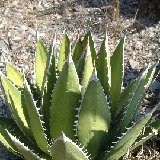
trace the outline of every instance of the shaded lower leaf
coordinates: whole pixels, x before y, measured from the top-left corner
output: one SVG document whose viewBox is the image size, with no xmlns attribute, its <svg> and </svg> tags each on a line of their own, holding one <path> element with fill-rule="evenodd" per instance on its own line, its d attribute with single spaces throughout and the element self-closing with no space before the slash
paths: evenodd
<svg viewBox="0 0 160 160">
<path fill-rule="evenodd" d="M 141 145 L 149 139 L 157 135 L 160 131 L 160 120 L 158 120 L 160 119 L 156 120 L 153 122 L 149 124 L 150 125 L 145 127 L 145 131 L 143 135 L 142 135 L 138 138 L 137 139 L 133 145 L 131 146 L 129 150 L 131 151 L 135 149 L 136 148 Z"/>
<path fill-rule="evenodd" d="M 128 94 L 126 94 L 127 97 L 122 97 L 124 98 L 128 99 L 128 102 L 127 100 L 127 104 L 125 104 L 123 112 L 123 116 L 120 127 L 120 132 L 124 132 L 125 130 L 125 126 L 126 128 L 129 124 L 133 119 L 133 118 L 136 114 L 139 109 L 139 108 L 147 90 L 151 83 L 155 72 L 155 69 L 156 65 L 153 65 L 150 69 L 146 69 L 145 72 L 143 72 L 142 76 L 137 79 L 138 80 L 131 82 L 134 84 L 132 85 L 131 83 L 132 89 L 131 87 L 132 91 Z M 128 96 L 131 98 L 129 99 L 128 98 Z"/>
<path fill-rule="evenodd" d="M 34 139 L 29 137 L 29 139 L 26 134 L 22 132 L 12 119 L 8 119 L 6 118 L 0 117 L 0 139 L 1 141 L 5 146 L 13 151 L 14 151 L 14 153 L 21 155 L 21 154 L 17 149 L 16 145 L 15 144 L 12 140 L 10 136 L 11 135 L 15 137 L 21 141 L 23 143 L 34 150 L 37 153 L 41 154 L 41 152 L 37 147 Z"/>
<path fill-rule="evenodd" d="M 96 75 L 93 74 L 90 82 L 85 93 L 80 109 L 78 124 L 78 139 L 82 146 L 86 147 L 89 152 L 90 154 L 91 152 L 91 157 L 94 159 L 98 155 L 100 151 L 106 144 L 106 139 L 107 133 L 109 130 L 111 117 L 109 107 L 106 100 L 102 87 L 99 80 L 97 79 Z"/>
<path fill-rule="evenodd" d="M 36 154 L 32 153 L 34 152 L 32 151 L 26 146 L 24 145 L 26 144 L 21 143 L 18 139 L 8 132 L 8 134 L 12 141 L 15 145 L 17 149 L 19 152 L 20 153 L 21 153 L 24 158 L 28 160 L 39 160 L 39 158 Z"/>
<path fill-rule="evenodd" d="M 152 115 L 152 113 L 149 114 L 145 116 L 145 117 L 135 124 L 130 128 L 129 128 L 127 132 L 123 134 L 123 136 L 119 138 L 119 139 L 114 146 L 110 148 L 112 148 L 108 153 L 105 158 L 107 160 L 117 160 L 126 153 L 129 148 L 135 141 L 142 131 L 146 123 L 148 122 Z"/>
<path fill-rule="evenodd" d="M 43 123 L 40 117 L 40 115 L 38 109 L 36 105 L 36 103 L 33 98 L 33 94 L 32 94 L 29 86 L 26 80 L 25 84 L 24 93 L 26 106 L 27 108 L 30 121 L 31 129 L 34 137 L 37 143 L 41 150 L 45 152 L 46 153 L 48 153 L 48 145 L 46 135 L 44 133 L 44 129 L 42 123 Z"/>
<path fill-rule="evenodd" d="M 4 128 L 0 127 L 0 140 L 3 145 L 8 149 L 16 154 L 18 154 L 17 149 L 15 145 L 10 138 L 10 137 L 7 132 Z"/>
</svg>

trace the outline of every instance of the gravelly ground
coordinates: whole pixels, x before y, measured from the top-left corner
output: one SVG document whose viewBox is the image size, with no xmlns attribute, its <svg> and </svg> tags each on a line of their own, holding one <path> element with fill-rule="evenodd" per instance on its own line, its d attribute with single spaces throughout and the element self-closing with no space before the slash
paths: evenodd
<svg viewBox="0 0 160 160">
<path fill-rule="evenodd" d="M 94 40 L 96 44 L 96 49 L 98 50 L 101 42 L 105 35 L 105 31 L 107 30 L 109 37 L 109 42 L 112 52 L 122 36 L 126 35 L 125 58 L 125 65 L 126 70 L 125 75 L 125 86 L 140 73 L 145 68 L 150 64 L 157 62 L 160 58 L 160 21 L 154 21 L 144 16 L 143 16 L 136 20 L 136 12 L 138 8 L 138 0 L 134 0 L 122 1 L 120 18 L 115 21 L 111 21 L 111 11 L 112 7 L 109 1 L 107 4 L 102 1 L 97 1 L 93 0 L 88 2 L 77 1 L 73 0 L 69 1 L 37 0 L 0 0 L 0 71 L 5 72 L 5 62 L 10 62 L 21 68 L 25 68 L 25 71 L 32 71 L 34 58 L 36 38 L 37 29 L 40 35 L 47 45 L 51 43 L 52 37 L 55 32 L 58 34 L 58 43 L 60 43 L 64 29 L 65 29 L 70 39 L 75 40 L 78 29 L 83 37 L 88 30 L 92 31 Z M 0 90 L 1 99 L 0 112 L 0 116 L 5 116 L 9 114 L 6 108 L 4 98 Z M 159 95 L 160 83 L 157 79 L 151 89 L 151 90 L 156 93 L 156 99 Z M 11 159 L 11 157 L 3 151 L 0 158 Z M 153 107 L 153 103 L 149 103 L 149 105 L 147 100 L 147 106 Z M 160 70 L 159 65 L 156 71 Z"/>
</svg>

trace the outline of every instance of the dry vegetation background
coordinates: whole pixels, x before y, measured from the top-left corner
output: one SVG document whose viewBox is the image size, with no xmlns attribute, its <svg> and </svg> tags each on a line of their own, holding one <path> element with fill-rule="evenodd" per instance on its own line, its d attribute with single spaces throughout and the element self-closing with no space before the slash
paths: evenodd
<svg viewBox="0 0 160 160">
<path fill-rule="evenodd" d="M 127 85 L 131 80 L 136 78 L 141 72 L 145 68 L 149 65 L 159 61 L 160 57 L 160 0 L 82 0 L 7 0 L 0 0 L 0 70 L 5 73 L 5 62 L 12 62 L 14 65 L 28 73 L 29 72 L 33 73 L 33 64 L 35 51 L 36 37 L 37 31 L 46 44 L 47 46 L 51 43 L 53 35 L 56 32 L 58 36 L 57 42 L 60 43 L 64 29 L 68 34 L 70 40 L 74 42 L 77 32 L 80 32 L 82 38 L 86 32 L 90 30 L 92 32 L 96 50 L 98 50 L 103 38 L 104 38 L 106 30 L 109 36 L 109 42 L 111 51 L 113 51 L 121 36 L 126 36 L 125 55 L 125 75 L 124 84 Z M 140 159 L 159 159 L 158 156 L 160 148 L 160 141 L 158 136 L 147 143 L 132 154 L 127 155 L 125 159 L 130 159 L 136 156 Z M 160 99 L 160 79 L 158 75 L 160 71 L 160 64 L 158 64 L 156 74 L 157 77 L 154 83 L 151 87 L 145 99 L 140 112 L 142 114 L 153 108 Z M 9 116 L 9 115 L 2 91 L 0 89 L 0 116 Z M 9 153 L 0 145 L 0 159 L 18 159 Z M 158 109 L 156 113 L 160 113 Z"/>
</svg>

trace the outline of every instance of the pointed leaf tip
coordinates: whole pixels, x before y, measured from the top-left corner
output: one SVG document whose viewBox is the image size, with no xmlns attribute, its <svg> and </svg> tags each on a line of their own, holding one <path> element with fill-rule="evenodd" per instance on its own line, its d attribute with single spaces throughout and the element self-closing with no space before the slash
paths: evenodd
<svg viewBox="0 0 160 160">
<path fill-rule="evenodd" d="M 67 62 L 70 64 L 73 63 L 72 57 L 70 53 L 68 56 Z"/>
<path fill-rule="evenodd" d="M 80 37 L 80 30 L 78 30 L 77 35 L 77 39 L 80 39 L 81 35 Z"/>
<path fill-rule="evenodd" d="M 105 46 L 107 53 L 109 49 L 108 40 L 108 38 L 109 40 L 108 35 L 106 31 L 105 43 Z"/>
<path fill-rule="evenodd" d="M 87 57 L 91 55 L 90 47 L 89 42 L 89 36 L 88 38 L 87 48 L 86 57 Z"/>
<path fill-rule="evenodd" d="M 38 30 L 36 30 L 36 35 L 38 41 L 40 39 L 40 35 Z"/>
<path fill-rule="evenodd" d="M 67 137 L 66 136 L 62 131 L 62 134 L 60 138 L 65 144 L 68 140 L 69 143 L 70 139 Z"/>
<path fill-rule="evenodd" d="M 53 37 L 52 46 L 54 47 L 56 43 L 57 36 L 56 32 Z"/>
<path fill-rule="evenodd" d="M 59 72 L 61 72 L 64 64 L 65 64 L 67 57 L 68 59 L 69 52 L 70 48 L 69 50 L 70 44 L 70 42 L 68 37 L 66 33 L 65 34 L 64 32 L 63 37 L 60 47 L 60 51 L 59 54 L 57 67 Z"/>
<path fill-rule="evenodd" d="M 36 55 L 35 59 L 36 57 L 35 64 L 35 72 L 36 80 L 36 84 L 38 88 L 38 89 L 42 95 L 43 87 L 43 83 L 45 71 L 47 62 L 47 58 L 48 52 L 42 40 L 40 38 L 38 41 L 37 39 L 36 51 Z"/>
<path fill-rule="evenodd" d="M 92 73 L 92 74 L 90 78 L 89 84 L 91 81 L 95 81 L 95 82 L 99 81 L 98 77 L 97 76 L 97 72 L 95 66 Z"/>
<path fill-rule="evenodd" d="M 23 85 L 23 74 L 16 69 L 12 64 L 8 63 L 7 62 L 6 68 L 7 74 L 7 78 L 13 83 L 17 86 L 21 88 L 25 87 Z"/>
<path fill-rule="evenodd" d="M 72 160 L 70 159 L 75 160 L 88 160 L 88 157 L 86 153 L 84 152 L 83 151 L 78 145 L 75 144 L 77 143 L 72 142 L 72 140 L 67 137 L 62 133 L 62 136 L 57 139 L 53 144 L 50 149 L 51 154 L 54 159 L 59 160 Z M 65 139 L 65 143 L 64 141 Z"/>
</svg>

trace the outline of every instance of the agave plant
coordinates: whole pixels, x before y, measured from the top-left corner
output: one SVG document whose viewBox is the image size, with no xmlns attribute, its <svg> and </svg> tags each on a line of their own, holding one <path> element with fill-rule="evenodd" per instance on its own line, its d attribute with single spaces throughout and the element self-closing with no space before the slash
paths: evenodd
<svg viewBox="0 0 160 160">
<path fill-rule="evenodd" d="M 155 130 L 158 132 L 160 128 L 160 121 L 152 118 L 152 112 L 145 115 L 140 119 L 135 122 L 135 117 L 140 107 L 142 101 L 148 88 L 152 81 L 156 65 L 154 65 L 144 71 L 141 76 L 136 79 L 123 89 L 124 57 L 124 38 L 121 39 L 112 56 L 110 54 L 107 34 L 102 44 L 99 51 L 100 52 L 96 53 L 93 40 L 90 32 L 88 32 L 83 39 L 79 37 L 74 45 L 71 46 L 69 39 L 65 32 L 60 48 L 59 56 L 55 51 L 56 41 L 56 37 L 54 38 L 53 43 L 48 50 L 40 39 L 37 40 L 35 66 L 35 80 L 30 80 L 9 63 L 6 66 L 7 76 L 1 74 L 1 79 L 8 104 L 9 103 L 11 114 L 13 119 L 8 119 L 0 116 L 0 140 L 9 150 L 21 157 L 28 160 L 36 160 L 43 159 L 48 160 L 52 159 L 57 160 L 85 160 L 89 159 L 94 160 L 116 160 L 122 157 L 128 150 L 132 150 L 142 144 L 147 140 L 155 135 Z M 144 127 L 146 128 L 142 135 Z"/>
</svg>

